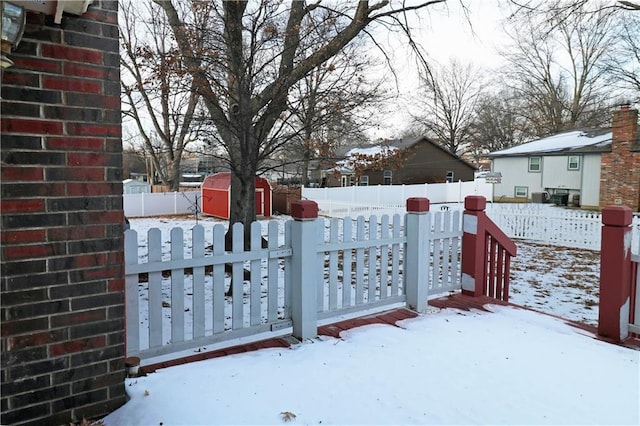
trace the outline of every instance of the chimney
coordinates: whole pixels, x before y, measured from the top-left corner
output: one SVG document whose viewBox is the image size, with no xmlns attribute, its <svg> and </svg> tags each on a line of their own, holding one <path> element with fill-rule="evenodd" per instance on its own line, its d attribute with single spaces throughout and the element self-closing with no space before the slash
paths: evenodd
<svg viewBox="0 0 640 426">
<path fill-rule="evenodd" d="M 613 130 L 612 141 L 612 151 L 617 148 L 614 144 L 623 149 L 623 146 L 628 146 L 630 150 L 634 148 L 638 149 L 638 112 L 636 109 L 632 109 L 629 105 L 623 105 L 618 109 L 613 112 L 612 132 Z"/>
<path fill-rule="evenodd" d="M 638 111 L 627 105 L 623 105 L 613 112 L 611 153 L 602 153 L 601 160 L 600 201 L 600 208 L 612 205 L 626 205 L 636 212 L 640 210 L 640 142 L 638 138 Z"/>
</svg>

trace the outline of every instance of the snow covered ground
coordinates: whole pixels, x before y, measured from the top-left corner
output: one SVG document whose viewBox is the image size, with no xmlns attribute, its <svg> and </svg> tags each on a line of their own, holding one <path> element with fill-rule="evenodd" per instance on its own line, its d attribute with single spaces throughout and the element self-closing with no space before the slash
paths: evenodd
<svg viewBox="0 0 640 426">
<path fill-rule="evenodd" d="M 300 424 L 640 424 L 640 352 L 601 342 L 555 318 L 509 307 L 490 306 L 491 313 L 433 309 L 430 313 L 400 323 L 400 328 L 379 325 L 363 327 L 344 332 L 341 339 L 323 337 L 288 349 L 269 349 L 163 369 L 146 377 L 127 379 L 126 386 L 132 400 L 104 419 L 105 425 Z M 598 252 L 567 249 L 516 241 L 519 252 L 512 265 L 511 301 L 563 317 L 593 324 L 597 321 Z M 152 220 L 157 227 L 159 219 L 132 219 L 132 228 L 142 227 L 141 221 Z"/>
<path fill-rule="evenodd" d="M 598 313 L 600 256 L 598 251 L 560 247 L 517 240 L 518 256 L 512 260 L 511 277 L 510 302 L 572 320 L 592 325 L 597 325 Z"/>
<path fill-rule="evenodd" d="M 640 352 L 598 341 L 555 318 L 509 307 L 491 306 L 492 312 L 463 312 L 447 309 L 400 322 L 400 327 L 373 325 L 345 331 L 340 339 L 323 337 L 288 349 L 268 349 L 162 369 L 145 377 L 126 380 L 126 388 L 131 400 L 103 420 L 105 425 L 138 425 L 323 424 L 640 424 Z"/>
</svg>

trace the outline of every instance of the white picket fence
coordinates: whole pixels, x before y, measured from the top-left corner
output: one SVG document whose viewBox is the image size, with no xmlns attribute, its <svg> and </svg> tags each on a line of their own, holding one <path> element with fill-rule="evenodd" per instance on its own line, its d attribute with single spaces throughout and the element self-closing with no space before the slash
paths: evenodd
<svg viewBox="0 0 640 426">
<path fill-rule="evenodd" d="M 383 308 L 400 303 L 410 303 L 410 298 L 444 293 L 460 289 L 460 257 L 462 229 L 460 212 L 432 212 L 420 215 L 420 222 L 402 221 L 401 215 L 351 219 L 318 219 L 310 221 L 269 222 L 265 234 L 258 221 L 251 225 L 251 250 L 244 251 L 242 224 L 235 224 L 233 230 L 233 252 L 224 251 L 225 225 L 215 224 L 210 235 L 201 225 L 196 225 L 185 238 L 182 228 L 173 228 L 169 239 L 158 229 L 150 229 L 144 245 L 144 237 L 131 230 L 125 231 L 126 285 L 126 340 L 128 356 L 139 356 L 144 359 L 267 332 L 289 333 L 299 327 L 316 330 L 318 321 L 344 314 Z M 305 286 L 315 285 L 311 313 L 303 306 L 310 296 Z M 412 250 L 427 255 L 419 259 L 406 254 Z M 262 248 L 263 237 L 268 247 Z M 405 281 L 407 274 L 413 279 Z"/>
<path fill-rule="evenodd" d="M 524 239 L 543 243 L 576 248 L 581 248 L 600 251 L 601 239 L 602 217 L 600 212 L 569 209 L 547 204 L 522 203 L 514 204 L 502 203 L 498 204 L 487 204 L 486 214 L 512 239 Z M 640 234 L 640 217 L 634 216 L 633 220 L 632 247 L 637 247 Z"/>
<path fill-rule="evenodd" d="M 142 193 L 123 195 L 123 207 L 125 216 L 130 217 L 140 217 L 166 215 L 195 214 L 196 206 L 199 212 L 201 208 L 200 195 L 200 191 L 187 191 L 183 192 Z"/>
</svg>

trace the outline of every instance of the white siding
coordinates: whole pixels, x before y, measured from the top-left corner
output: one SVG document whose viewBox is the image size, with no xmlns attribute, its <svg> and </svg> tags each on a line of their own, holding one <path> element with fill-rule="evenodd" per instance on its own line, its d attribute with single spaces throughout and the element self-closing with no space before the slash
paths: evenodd
<svg viewBox="0 0 640 426">
<path fill-rule="evenodd" d="M 601 172 L 601 154 L 589 154 L 583 156 L 583 160 L 581 190 L 581 206 L 599 206 L 599 200 L 600 180 Z"/>
<path fill-rule="evenodd" d="M 533 192 L 543 192 L 542 181 L 542 173 L 532 173 L 528 172 L 528 157 L 504 157 L 493 159 L 493 171 L 502 173 L 502 183 L 494 185 L 494 200 L 499 201 L 501 197 L 513 198 L 515 195 L 515 187 L 519 186 L 528 187 L 529 200 Z M 542 169 L 545 170 L 544 158 L 543 160 Z"/>
<path fill-rule="evenodd" d="M 568 156 L 545 156 L 543 159 L 543 175 L 542 186 L 545 188 L 551 188 L 572 189 L 579 190 L 581 185 L 581 172 L 583 165 L 580 165 L 580 170 L 568 170 Z"/>
<path fill-rule="evenodd" d="M 130 179 L 126 179 L 128 180 L 123 181 L 123 194 L 134 194 L 147 193 L 151 193 L 151 185 L 145 182 L 142 182 Z"/>
</svg>

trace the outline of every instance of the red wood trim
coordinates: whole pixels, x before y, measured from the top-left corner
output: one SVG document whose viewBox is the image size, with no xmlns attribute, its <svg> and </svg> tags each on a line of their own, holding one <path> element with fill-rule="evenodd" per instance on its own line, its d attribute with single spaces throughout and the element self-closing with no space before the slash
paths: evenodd
<svg viewBox="0 0 640 426">
<path fill-rule="evenodd" d="M 517 248 L 514 242 L 492 221 L 485 215 L 483 216 L 484 227 L 487 233 L 497 240 L 500 245 L 512 256 L 517 256 Z"/>
</svg>

